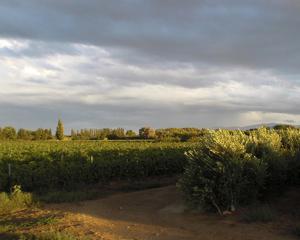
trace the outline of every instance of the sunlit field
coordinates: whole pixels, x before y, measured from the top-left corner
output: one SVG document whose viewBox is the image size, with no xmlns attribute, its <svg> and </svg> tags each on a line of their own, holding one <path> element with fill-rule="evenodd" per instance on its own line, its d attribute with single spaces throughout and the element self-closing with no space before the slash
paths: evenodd
<svg viewBox="0 0 300 240">
<path fill-rule="evenodd" d="M 48 239 L 48 235 L 55 239 L 97 239 L 98 234 L 114 239 L 113 232 L 118 231 L 121 235 L 149 237 L 149 232 L 156 232 L 158 239 L 167 239 L 171 236 L 179 240 L 182 233 L 175 231 L 170 232 L 169 227 L 178 227 L 182 224 L 189 224 L 189 231 L 195 228 L 203 228 L 207 221 L 214 221 L 219 226 L 216 231 L 227 231 L 225 222 L 230 221 L 237 226 L 234 234 L 229 236 L 238 239 L 243 228 L 255 235 L 259 233 L 266 237 L 282 239 L 293 239 L 299 232 L 298 219 L 300 215 L 297 210 L 291 211 L 300 197 L 298 187 L 300 183 L 300 130 L 295 128 L 277 129 L 261 128 L 257 130 L 242 131 L 236 130 L 209 130 L 197 142 L 121 141 L 9 141 L 1 141 L 0 146 L 0 180 L 2 190 L 0 207 L 3 218 L 1 229 L 2 235 L 11 239 L 21 236 L 26 239 Z M 105 218 L 110 218 L 115 230 L 100 232 L 96 230 L 84 236 L 91 220 L 95 226 L 106 226 Z M 279 230 L 289 233 L 285 236 L 268 233 L 267 229 L 273 229 L 282 217 L 288 221 Z M 159 215 L 167 219 L 167 227 L 155 228 L 150 221 Z M 141 230 L 125 232 L 121 229 L 125 226 L 138 226 L 142 224 L 150 225 Z M 255 232 L 257 224 L 269 224 L 265 231 Z M 80 227 L 71 230 L 70 225 L 74 224 L 75 219 L 80 219 Z M 24 218 L 29 214 L 30 218 L 21 224 L 19 218 Z M 200 225 L 190 223 L 191 216 Z M 117 219 L 124 221 L 124 224 L 115 224 Z M 52 233 L 43 232 L 51 226 Z M 136 217 L 139 221 L 132 225 L 131 220 L 136 221 Z M 61 236 L 59 228 L 65 229 Z M 280 202 L 290 205 L 283 207 Z M 190 239 L 194 236 L 186 233 Z M 112 211 L 108 216 L 106 211 Z M 73 205 L 81 202 L 80 206 Z M 114 208 L 121 212 L 115 212 Z"/>
</svg>

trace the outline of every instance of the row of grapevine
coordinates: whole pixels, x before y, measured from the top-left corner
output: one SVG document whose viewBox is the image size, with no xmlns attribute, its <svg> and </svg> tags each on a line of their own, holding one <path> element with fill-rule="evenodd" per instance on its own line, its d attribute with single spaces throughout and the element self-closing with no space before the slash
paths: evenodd
<svg viewBox="0 0 300 240">
<path fill-rule="evenodd" d="M 179 173 L 183 171 L 185 160 L 184 152 L 192 148 L 196 144 L 178 143 L 162 143 L 140 142 L 125 142 L 71 141 L 62 142 L 50 141 L 31 142 L 25 141 L 8 141 L 6 142 L 0 142 L 0 190 L 7 190 L 8 185 L 21 185 L 26 191 L 42 190 L 60 188 L 71 189 L 82 184 L 93 184 L 118 179 L 135 179 L 152 176 L 170 175 Z M 9 176 L 8 165 L 11 165 L 11 176 Z"/>
</svg>

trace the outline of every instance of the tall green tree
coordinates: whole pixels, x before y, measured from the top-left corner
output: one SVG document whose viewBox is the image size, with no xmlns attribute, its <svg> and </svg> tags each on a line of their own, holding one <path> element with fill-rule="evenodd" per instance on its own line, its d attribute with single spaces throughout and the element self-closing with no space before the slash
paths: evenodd
<svg viewBox="0 0 300 240">
<path fill-rule="evenodd" d="M 17 138 L 23 140 L 31 140 L 33 139 L 32 132 L 32 131 L 25 129 L 22 128 L 18 130 L 17 134 Z"/>
<path fill-rule="evenodd" d="M 63 140 L 64 138 L 64 127 L 63 123 L 59 118 L 56 130 L 56 138 L 59 140 Z"/>
<path fill-rule="evenodd" d="M 127 130 L 126 133 L 126 137 L 127 137 L 131 138 L 136 137 L 136 133 L 132 130 Z"/>
<path fill-rule="evenodd" d="M 155 138 L 156 134 L 155 129 L 148 127 L 144 127 L 140 129 L 139 130 L 139 134 L 140 138 L 144 139 L 148 139 Z"/>
<path fill-rule="evenodd" d="M 17 134 L 15 128 L 8 126 L 9 127 L 4 127 L 1 132 L 2 138 L 6 140 L 15 140 L 17 138 Z"/>
</svg>

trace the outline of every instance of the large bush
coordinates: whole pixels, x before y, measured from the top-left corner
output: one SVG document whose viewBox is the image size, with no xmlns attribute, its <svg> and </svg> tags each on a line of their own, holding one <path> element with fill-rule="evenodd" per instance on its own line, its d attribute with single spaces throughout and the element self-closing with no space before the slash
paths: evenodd
<svg viewBox="0 0 300 240">
<path fill-rule="evenodd" d="M 250 133 L 249 137 L 249 141 L 247 144 L 247 151 L 257 158 L 261 159 L 267 166 L 266 187 L 269 191 L 278 192 L 283 188 L 287 181 L 287 175 L 288 161 L 284 159 L 284 154 L 281 136 L 274 130 L 270 130 L 265 128 L 259 128 L 259 129 Z"/>
<path fill-rule="evenodd" d="M 286 130 L 281 130 L 277 133 L 281 136 L 284 154 L 284 159 L 286 160 L 287 164 L 287 180 L 289 184 L 298 185 L 300 184 L 300 130 L 298 129 L 292 129 L 290 128 Z"/>
<path fill-rule="evenodd" d="M 184 173 L 179 185 L 184 192 L 188 202 L 195 206 L 200 206 L 206 209 L 216 209 L 221 215 L 224 210 L 235 210 L 236 206 L 250 201 L 257 198 L 259 191 L 263 186 L 266 175 L 266 166 L 262 161 L 246 151 L 246 146 L 250 138 L 240 131 L 235 133 L 224 130 L 219 130 L 210 134 L 207 138 L 203 140 L 200 147 L 195 150 L 187 152 L 188 162 Z"/>
<path fill-rule="evenodd" d="M 300 184 L 300 161 L 299 157 L 300 141 L 300 134 L 298 129 L 272 130 L 261 128 L 260 129 L 248 132 L 223 130 L 211 131 L 209 135 L 201 141 L 200 147 L 186 153 L 188 160 L 183 176 L 180 181 L 179 185 L 185 194 L 187 201 L 194 206 L 206 209 L 215 209 L 221 214 L 226 210 L 234 211 L 237 206 L 257 201 L 261 197 L 269 193 L 281 193 L 284 188 L 290 184 Z"/>
</svg>

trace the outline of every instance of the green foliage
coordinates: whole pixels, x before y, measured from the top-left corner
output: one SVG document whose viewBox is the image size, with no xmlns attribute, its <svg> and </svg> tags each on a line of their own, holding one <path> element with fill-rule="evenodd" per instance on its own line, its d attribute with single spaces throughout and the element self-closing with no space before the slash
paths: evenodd
<svg viewBox="0 0 300 240">
<path fill-rule="evenodd" d="M 300 184 L 300 130 L 291 128 L 276 130 L 261 128 L 253 131 L 204 130 L 202 137 L 192 137 L 186 142 L 122 141 L 66 141 L 62 142 L 52 141 L 0 141 L 0 191 L 7 190 L 9 179 L 7 167 L 10 163 L 12 167 L 12 173 L 10 180 L 13 185 L 22 185 L 26 191 L 35 191 L 44 192 L 49 189 L 74 190 L 78 186 L 108 182 L 114 180 L 135 180 L 153 176 L 174 175 L 184 172 L 180 185 L 186 196 L 188 202 L 195 206 L 207 209 L 216 209 L 221 213 L 227 210 L 233 210 L 241 205 L 251 203 L 265 196 L 271 191 L 279 193 L 290 184 Z M 79 197 L 71 193 L 64 198 L 73 200 Z M 56 199 L 60 196 L 55 194 L 51 197 Z M 119 129 L 118 131 L 123 134 L 125 130 Z M 189 142 L 194 138 L 197 142 Z M 109 128 L 106 133 L 110 133 Z M 73 134 L 77 133 L 73 129 Z"/>
<path fill-rule="evenodd" d="M 31 194 L 22 192 L 20 186 L 14 186 L 11 194 L 8 194 L 4 192 L 0 193 L 0 214 L 8 213 L 11 212 L 29 207 L 34 205 L 34 202 Z"/>
<path fill-rule="evenodd" d="M 251 141 L 247 145 L 247 151 L 256 157 L 262 160 L 267 166 L 267 170 L 268 174 L 266 177 L 266 188 L 273 192 L 280 191 L 285 185 L 287 181 L 287 173 L 288 161 L 285 160 L 283 155 L 284 151 L 283 150 L 282 139 L 280 135 L 274 130 L 264 128 L 260 128 L 255 131 L 252 131 L 249 137 Z"/>
<path fill-rule="evenodd" d="M 113 140 L 118 139 L 124 139 L 125 137 L 125 132 L 123 128 L 116 128 L 118 129 L 113 129 L 109 135 L 108 134 L 108 138 Z"/>
<path fill-rule="evenodd" d="M 299 152 L 300 146 L 300 129 L 288 129 L 286 130 L 282 130 L 277 133 L 281 136 L 282 140 L 283 149 L 284 153 L 283 153 L 287 163 L 287 179 L 290 185 L 291 184 L 300 184 L 300 150 Z"/>
<path fill-rule="evenodd" d="M 245 210 L 244 211 L 241 215 L 241 221 L 248 223 L 257 222 L 265 222 L 263 223 L 274 221 L 276 217 L 276 213 L 272 209 L 270 206 L 266 205 L 255 205 L 257 206 L 252 206 L 252 207 Z"/>
<path fill-rule="evenodd" d="M 44 216 L 23 218 L 22 221 L 19 220 L 14 217 L 7 217 L 7 215 L 2 219 L 0 221 L 0 234 L 4 232 L 15 232 L 19 230 L 21 228 L 31 228 L 39 226 L 50 225 L 51 225 L 58 222 L 58 218 L 56 216 L 52 215 L 46 215 Z"/>
<path fill-rule="evenodd" d="M 139 135 L 141 139 L 151 139 L 155 138 L 156 134 L 155 129 L 148 127 L 144 127 L 140 129 L 139 130 Z"/>
<path fill-rule="evenodd" d="M 292 125 L 284 124 L 277 124 L 279 125 L 275 125 L 273 128 L 273 129 L 278 130 L 283 130 L 292 129 L 296 129 L 296 127 Z"/>
<path fill-rule="evenodd" d="M 0 127 L 0 139 L 5 140 L 15 140 L 17 138 L 17 134 L 15 128 L 8 126 L 9 127 L 4 127 L 2 130 Z"/>
<path fill-rule="evenodd" d="M 59 140 L 63 140 L 64 138 L 64 126 L 61 120 L 59 118 L 56 130 L 56 138 Z"/>
<path fill-rule="evenodd" d="M 181 141 L 185 142 L 186 141 L 199 141 L 199 139 L 204 137 L 204 136 L 210 131 L 206 129 L 190 128 L 167 128 L 163 129 L 157 129 L 156 132 L 156 136 L 157 140 L 162 141 Z"/>
<path fill-rule="evenodd" d="M 132 130 L 127 130 L 126 133 L 126 137 L 131 138 L 132 138 L 136 137 L 136 132 L 135 132 Z"/>
<path fill-rule="evenodd" d="M 158 129 L 156 130 L 152 128 L 148 127 L 144 127 L 139 130 L 138 136 L 133 130 L 128 130 L 124 135 L 124 129 L 121 128 L 113 129 L 106 128 L 102 129 L 82 129 L 76 132 L 73 128 L 71 131 L 71 136 L 73 140 L 102 140 L 106 138 L 110 140 L 125 139 L 155 139 L 156 141 L 171 142 L 184 142 L 189 141 L 194 142 L 199 141 L 199 139 L 204 137 L 208 133 L 208 129 L 188 128 L 172 128 Z"/>
<path fill-rule="evenodd" d="M 76 132 L 73 128 L 71 131 L 71 136 L 72 140 L 102 140 L 107 139 L 111 140 L 134 139 L 136 138 L 136 134 L 133 130 L 128 130 L 125 134 L 125 130 L 123 128 L 119 128 L 113 129 L 106 128 L 102 129 L 82 129 Z"/>
<path fill-rule="evenodd" d="M 201 146 L 197 149 L 187 153 L 188 163 L 183 176 L 180 182 L 180 187 L 184 192 L 188 201 L 194 206 L 201 206 L 209 210 L 215 208 L 221 214 L 226 210 L 234 210 L 239 205 L 250 201 L 257 198 L 259 190 L 263 186 L 266 167 L 259 159 L 246 152 L 246 147 L 247 139 L 241 131 L 234 134 L 226 130 L 222 130 L 213 132 L 207 138 L 203 139 Z"/>
<path fill-rule="evenodd" d="M 51 129 L 42 129 L 41 128 L 37 129 L 38 130 L 32 132 L 33 138 L 32 140 L 49 140 L 53 138 Z"/>
<path fill-rule="evenodd" d="M 202 139 L 199 147 L 192 151 L 187 152 L 188 162 L 184 173 L 179 185 L 185 194 L 187 201 L 194 206 L 210 210 L 214 208 L 221 214 L 227 210 L 233 211 L 237 206 L 251 203 L 270 193 L 280 193 L 290 184 L 300 184 L 300 149 L 299 130 L 290 128 L 283 130 L 276 130 L 261 128 L 260 129 L 244 132 L 223 130 L 211 131 L 206 137 Z"/>
<path fill-rule="evenodd" d="M 18 142 L 6 141 L 8 142 L 0 142 L 0 190 L 7 190 L 8 178 L 8 173 L 7 166 L 10 162 L 12 173 L 11 180 L 13 184 L 21 185 L 27 191 L 42 191 L 50 188 L 57 189 L 74 189 L 77 185 L 94 184 L 115 180 L 123 179 L 127 180 L 134 179 L 132 180 L 153 176 L 172 175 L 181 173 L 186 162 L 184 152 L 194 147 L 197 144 L 185 143 L 155 143 L 143 141 L 138 142 L 74 141 L 66 141 L 62 142 L 52 141 Z"/>
<path fill-rule="evenodd" d="M 16 132 L 15 128 L 11 127 L 4 127 L 2 130 L 0 127 L 0 140 L 49 140 L 53 138 L 51 129 L 44 129 L 40 128 L 34 131 L 33 130 L 29 130 L 22 128 L 20 129 Z"/>
</svg>

